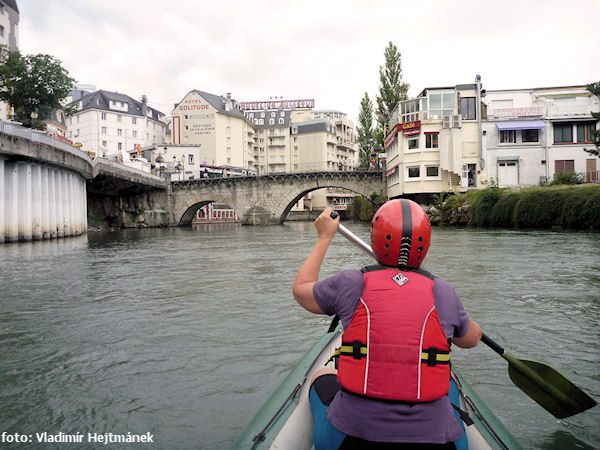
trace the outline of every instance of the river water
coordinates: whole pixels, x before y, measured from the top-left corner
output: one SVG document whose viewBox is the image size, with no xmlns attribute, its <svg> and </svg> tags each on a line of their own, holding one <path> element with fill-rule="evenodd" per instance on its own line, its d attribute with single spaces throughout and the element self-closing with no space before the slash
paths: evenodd
<svg viewBox="0 0 600 450">
<path fill-rule="evenodd" d="M 290 222 L 282 226 L 250 227 L 228 224 L 172 229 L 154 229 L 92 233 L 78 238 L 0 246 L 0 432 L 33 434 L 33 443 L 20 445 L 0 443 L 0 448 L 84 448 L 73 444 L 36 444 L 36 433 L 75 433 L 153 434 L 155 443 L 134 448 L 189 449 L 226 449 L 305 351 L 325 332 L 330 318 L 307 313 L 296 304 L 290 291 L 296 272 L 313 245 L 316 235 L 312 223 Z M 424 267 L 453 284 L 473 318 L 481 324 L 485 332 L 516 356 L 548 363 L 599 400 L 600 394 L 600 233 L 433 228 L 432 246 Z M 600 444 L 600 407 L 564 420 L 557 420 L 515 387 L 508 377 L 506 362 L 483 344 L 474 349 L 453 352 L 457 367 L 526 449 L 598 448 Z M 368 257 L 338 234 L 329 249 L 320 277 L 373 263 Z M 347 223 L 347 227 L 367 241 L 368 225 Z"/>
</svg>

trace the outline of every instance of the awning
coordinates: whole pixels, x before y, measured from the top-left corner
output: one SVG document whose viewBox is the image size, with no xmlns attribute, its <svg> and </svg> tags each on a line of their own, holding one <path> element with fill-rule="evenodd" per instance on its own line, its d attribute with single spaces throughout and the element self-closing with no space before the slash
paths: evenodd
<svg viewBox="0 0 600 450">
<path fill-rule="evenodd" d="M 386 171 L 385 176 L 388 177 L 394 173 L 395 173 L 398 168 L 398 165 L 395 166 L 391 168 Z"/>
<path fill-rule="evenodd" d="M 533 120 L 531 121 L 514 121 L 498 122 L 496 123 L 498 130 L 512 130 L 535 129 L 541 129 L 546 127 L 544 121 L 540 120 Z"/>
<path fill-rule="evenodd" d="M 497 159 L 497 161 L 519 161 L 519 156 L 498 156 Z"/>
</svg>

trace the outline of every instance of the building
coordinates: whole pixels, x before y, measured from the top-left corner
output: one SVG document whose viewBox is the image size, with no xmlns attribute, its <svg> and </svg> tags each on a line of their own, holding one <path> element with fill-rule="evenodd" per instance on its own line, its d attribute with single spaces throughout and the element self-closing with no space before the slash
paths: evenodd
<svg viewBox="0 0 600 450">
<path fill-rule="evenodd" d="M 559 171 L 575 172 L 581 175 L 585 181 L 598 181 L 599 158 L 584 151 L 585 148 L 595 148 L 591 142 L 590 131 L 598 126 L 597 121 L 591 116 L 591 112 L 600 112 L 600 101 L 587 90 L 585 85 L 558 87 L 504 90 L 488 90 L 482 100 L 488 113 L 483 122 L 484 143 L 488 177 L 497 181 L 499 186 L 533 186 L 551 181 Z"/>
<path fill-rule="evenodd" d="M 67 138 L 73 141 L 76 145 L 81 144 L 81 149 L 89 153 L 93 156 L 101 156 L 126 162 L 129 156 L 129 152 L 134 150 L 140 155 L 143 147 L 155 144 L 163 143 L 166 129 L 165 115 L 147 105 L 147 100 L 145 96 L 139 101 L 120 93 L 99 90 L 91 93 L 82 92 L 82 96 L 71 104 L 77 111 L 67 119 Z"/>
<path fill-rule="evenodd" d="M 389 131 L 385 139 L 388 194 L 388 198 L 427 196 L 442 192 L 464 192 L 468 190 L 481 188 L 485 180 L 484 165 L 481 145 L 479 93 L 481 87 L 479 76 L 474 84 L 466 84 L 449 87 L 426 88 L 416 98 L 400 102 L 389 121 Z"/>
<path fill-rule="evenodd" d="M 255 164 L 254 153 L 254 143 L 255 129 L 235 100 L 228 94 L 221 96 L 197 90 L 192 90 L 175 106 L 171 114 L 171 144 L 180 145 L 193 145 L 198 146 L 202 149 L 204 162 L 209 165 L 228 165 L 232 166 L 254 168 Z"/>
<path fill-rule="evenodd" d="M 19 51 L 19 35 L 18 31 L 19 17 L 19 12 L 16 0 L 0 0 L 0 45 L 6 46 L 10 52 Z M 0 102 L 0 120 L 7 120 L 9 116 L 9 105 L 4 102 Z"/>
</svg>

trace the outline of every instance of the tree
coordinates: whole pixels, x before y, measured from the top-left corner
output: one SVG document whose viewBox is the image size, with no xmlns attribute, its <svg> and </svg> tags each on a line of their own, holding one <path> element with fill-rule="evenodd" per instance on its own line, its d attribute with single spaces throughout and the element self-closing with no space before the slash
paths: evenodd
<svg viewBox="0 0 600 450">
<path fill-rule="evenodd" d="M 358 138 L 357 138 L 359 154 L 359 160 L 358 169 L 368 169 L 369 165 L 370 154 L 372 149 L 374 140 L 373 117 L 373 104 L 366 91 L 363 98 L 361 101 L 361 105 L 358 120 L 357 130 Z"/>
<path fill-rule="evenodd" d="M 591 131 L 591 139 L 594 144 L 596 148 L 594 149 L 585 149 L 586 152 L 592 155 L 600 156 L 600 130 L 596 128 Z M 600 98 L 600 81 L 587 85 L 587 90 L 594 95 Z M 591 114 L 596 120 L 600 121 L 600 113 L 591 112 Z"/>
<path fill-rule="evenodd" d="M 379 67 L 379 77 L 380 81 L 379 94 L 376 99 L 377 105 L 377 109 L 376 113 L 378 126 L 375 135 L 377 143 L 383 146 L 384 142 L 386 125 L 392 114 L 399 102 L 408 98 L 408 92 L 409 84 L 402 82 L 401 56 L 396 46 L 390 41 L 384 52 L 385 61 L 385 65 Z"/>
<path fill-rule="evenodd" d="M 75 81 L 62 66 L 61 62 L 49 55 L 40 54 L 23 56 L 20 52 L 9 52 L 5 46 L 0 46 L 0 99 L 9 103 L 14 109 L 14 120 L 21 122 L 25 126 L 33 128 L 42 128 L 44 119 L 55 109 L 61 108 L 61 101 L 67 96 Z"/>
</svg>

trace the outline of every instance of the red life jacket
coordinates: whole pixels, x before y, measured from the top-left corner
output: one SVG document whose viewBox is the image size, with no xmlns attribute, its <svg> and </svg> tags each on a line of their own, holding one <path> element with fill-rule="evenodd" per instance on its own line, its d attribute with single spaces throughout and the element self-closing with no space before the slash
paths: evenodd
<svg viewBox="0 0 600 450">
<path fill-rule="evenodd" d="M 420 273 L 387 268 L 364 273 L 364 289 L 358 306 L 347 329 L 343 332 L 338 375 L 341 386 L 349 391 L 370 397 L 409 402 L 425 402 L 435 400 L 448 394 L 450 375 L 449 342 L 441 326 L 435 306 L 432 279 Z"/>
</svg>

